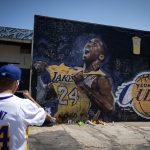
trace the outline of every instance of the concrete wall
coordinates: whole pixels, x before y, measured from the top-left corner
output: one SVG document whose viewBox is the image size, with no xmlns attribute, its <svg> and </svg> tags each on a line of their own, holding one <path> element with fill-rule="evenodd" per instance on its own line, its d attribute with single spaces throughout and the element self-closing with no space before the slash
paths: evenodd
<svg viewBox="0 0 150 150">
<path fill-rule="evenodd" d="M 11 63 L 16 65 L 20 67 L 22 71 L 22 73 L 21 80 L 24 81 L 20 83 L 20 87 L 19 90 L 29 90 L 30 88 L 30 83 L 31 65 L 31 42 L 25 43 L 22 41 L 16 41 L 12 39 L 13 40 L 7 39 L 9 40 L 5 39 L 6 40 L 0 40 L 0 66 Z"/>
<path fill-rule="evenodd" d="M 17 45 L 10 45 L 4 44 L 0 44 L 0 63 L 12 63 L 16 64 L 20 67 L 25 69 L 29 69 L 31 64 L 31 53 L 30 55 L 31 50 L 29 49 L 22 49 L 22 47 Z"/>
</svg>

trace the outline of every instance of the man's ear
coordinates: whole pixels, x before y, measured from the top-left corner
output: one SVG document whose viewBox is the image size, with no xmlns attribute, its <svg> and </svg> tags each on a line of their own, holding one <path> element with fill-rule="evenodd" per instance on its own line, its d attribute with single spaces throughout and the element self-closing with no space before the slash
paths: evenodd
<svg viewBox="0 0 150 150">
<path fill-rule="evenodd" d="M 17 80 L 16 82 L 15 80 L 12 86 L 12 93 L 15 93 L 17 90 L 19 86 L 19 81 Z"/>
<path fill-rule="evenodd" d="M 100 55 L 99 56 L 99 60 L 102 60 L 100 61 L 104 60 L 104 55 L 102 54 Z"/>
<path fill-rule="evenodd" d="M 17 81 L 17 85 L 18 87 L 20 83 L 18 79 Z"/>
</svg>

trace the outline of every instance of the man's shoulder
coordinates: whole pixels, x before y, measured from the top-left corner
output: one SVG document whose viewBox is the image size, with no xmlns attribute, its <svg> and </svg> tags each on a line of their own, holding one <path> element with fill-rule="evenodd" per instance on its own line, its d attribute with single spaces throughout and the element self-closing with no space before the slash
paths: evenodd
<svg viewBox="0 0 150 150">
<path fill-rule="evenodd" d="M 15 95 L 13 95 L 12 100 L 11 98 L 10 103 L 13 103 L 11 104 L 16 105 L 16 107 L 20 108 L 22 106 L 20 105 L 30 104 L 30 100 L 26 99 L 27 98 L 22 98 Z"/>
<path fill-rule="evenodd" d="M 21 102 L 24 98 L 19 97 L 15 95 L 13 95 L 13 99 L 19 102 Z"/>
</svg>

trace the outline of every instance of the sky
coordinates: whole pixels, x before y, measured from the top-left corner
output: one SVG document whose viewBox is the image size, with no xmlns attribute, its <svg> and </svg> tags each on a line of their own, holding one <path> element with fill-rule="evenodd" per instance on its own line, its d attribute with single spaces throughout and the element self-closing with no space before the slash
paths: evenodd
<svg viewBox="0 0 150 150">
<path fill-rule="evenodd" d="M 113 26 L 148 31 L 150 31 L 150 0 L 0 0 L 0 26 L 5 27 L 10 27 L 24 29 L 28 29 L 33 30 L 34 22 L 34 15 L 38 15 L 57 18 L 86 22 Z"/>
</svg>

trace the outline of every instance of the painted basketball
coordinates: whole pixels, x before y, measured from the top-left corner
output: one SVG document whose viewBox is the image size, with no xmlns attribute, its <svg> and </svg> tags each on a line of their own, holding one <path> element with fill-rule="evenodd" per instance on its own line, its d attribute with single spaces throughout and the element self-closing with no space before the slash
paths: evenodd
<svg viewBox="0 0 150 150">
<path fill-rule="evenodd" d="M 144 74 L 140 76 L 135 80 L 135 83 L 132 90 L 133 104 L 133 106 L 135 110 L 138 114 L 140 114 L 145 117 L 145 118 L 150 117 L 150 74 Z"/>
</svg>

